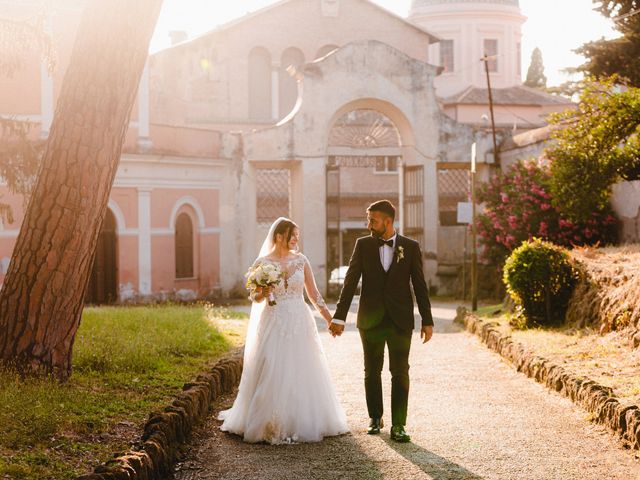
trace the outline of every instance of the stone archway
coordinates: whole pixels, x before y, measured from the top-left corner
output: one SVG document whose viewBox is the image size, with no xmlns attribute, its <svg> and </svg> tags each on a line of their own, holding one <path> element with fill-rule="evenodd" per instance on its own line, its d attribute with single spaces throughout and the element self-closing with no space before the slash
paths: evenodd
<svg viewBox="0 0 640 480">
<path fill-rule="evenodd" d="M 326 236 L 327 252 L 326 257 L 328 276 L 327 291 L 329 295 L 337 294 L 341 285 L 349 258 L 358 238 L 368 234 L 364 221 L 364 213 L 368 205 L 382 198 L 390 200 L 397 207 L 400 199 L 400 189 L 399 181 L 402 168 L 402 137 L 397 127 L 391 119 L 373 107 L 377 106 L 375 101 L 368 102 L 353 102 L 338 111 L 345 113 L 336 118 L 329 130 L 327 152 L 326 179 Z M 347 109 L 353 105 L 366 108 Z"/>
<path fill-rule="evenodd" d="M 393 145 L 405 175 L 398 174 L 398 186 L 413 203 L 399 202 L 399 209 L 412 209 L 398 215 L 406 219 L 403 226 L 414 230 L 410 236 L 420 235 L 426 275 L 429 281 L 437 281 L 439 220 L 437 165 L 443 162 L 469 162 L 468 152 L 474 139 L 472 129 L 460 127 L 441 113 L 433 85 L 438 68 L 415 59 L 384 43 L 369 40 L 350 43 L 315 61 L 300 66 L 292 72 L 298 84 L 298 101 L 292 113 L 275 126 L 243 134 L 238 144 L 242 168 L 236 191 L 238 205 L 243 205 L 242 215 L 252 220 L 238 225 L 235 235 L 236 244 L 249 246 L 241 250 L 244 264 L 249 264 L 255 255 L 254 246 L 245 239 L 261 238 L 257 218 L 256 198 L 257 185 L 262 181 L 256 173 L 266 168 L 276 168 L 287 172 L 288 184 L 280 190 L 286 191 L 289 198 L 289 214 L 302 227 L 302 248 L 311 261 L 319 285 L 326 285 L 331 266 L 327 254 L 328 232 L 327 209 L 327 167 L 329 158 L 341 152 L 328 145 L 333 127 L 344 115 L 357 110 L 373 110 L 387 119 L 381 122 L 393 124 L 398 133 L 399 141 Z M 384 156 L 378 149 L 363 156 Z"/>
<path fill-rule="evenodd" d="M 93 304 L 104 304 L 113 303 L 118 300 L 118 267 L 117 228 L 116 217 L 110 209 L 107 209 L 102 225 L 99 236 L 89 283 L 85 297 L 85 302 Z"/>
</svg>

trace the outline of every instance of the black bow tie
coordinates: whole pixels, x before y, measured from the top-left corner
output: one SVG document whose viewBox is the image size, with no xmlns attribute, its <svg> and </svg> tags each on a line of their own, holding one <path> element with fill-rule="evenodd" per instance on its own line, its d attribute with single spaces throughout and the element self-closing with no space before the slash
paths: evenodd
<svg viewBox="0 0 640 480">
<path fill-rule="evenodd" d="M 388 246 L 393 248 L 394 243 L 393 239 L 386 240 L 386 241 L 381 238 L 378 239 L 379 246 L 387 245 Z"/>
</svg>

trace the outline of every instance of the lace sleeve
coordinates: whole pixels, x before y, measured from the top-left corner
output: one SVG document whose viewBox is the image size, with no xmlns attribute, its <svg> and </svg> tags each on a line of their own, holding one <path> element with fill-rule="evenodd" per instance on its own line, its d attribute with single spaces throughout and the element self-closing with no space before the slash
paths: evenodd
<svg viewBox="0 0 640 480">
<path fill-rule="evenodd" d="M 319 313 L 321 314 L 330 313 L 322 296 L 317 287 L 310 263 L 308 259 L 304 256 L 304 266 L 305 288 L 308 297 L 311 302 Z"/>
</svg>

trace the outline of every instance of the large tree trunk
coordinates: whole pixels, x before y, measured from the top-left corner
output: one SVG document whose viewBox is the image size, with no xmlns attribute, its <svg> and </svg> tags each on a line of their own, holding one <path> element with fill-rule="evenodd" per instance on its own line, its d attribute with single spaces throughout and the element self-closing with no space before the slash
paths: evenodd
<svg viewBox="0 0 640 480">
<path fill-rule="evenodd" d="M 42 163 L 0 295 L 0 362 L 27 374 L 51 374 L 64 381 L 71 373 L 71 356 L 73 343 L 83 309 L 83 303 L 100 228 L 106 209 L 132 107 L 162 0 L 89 0 L 82 19 L 62 88 Z"/>
</svg>

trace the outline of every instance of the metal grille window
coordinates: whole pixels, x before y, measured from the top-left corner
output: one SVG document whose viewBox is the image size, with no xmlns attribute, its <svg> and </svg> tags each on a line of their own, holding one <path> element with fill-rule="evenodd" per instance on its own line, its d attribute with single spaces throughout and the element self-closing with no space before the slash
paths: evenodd
<svg viewBox="0 0 640 480">
<path fill-rule="evenodd" d="M 498 52 L 498 39 L 484 39 L 483 48 L 484 46 L 484 55 L 491 58 L 488 59 L 488 68 L 490 72 L 498 72 L 498 62 L 497 58 Z"/>
<path fill-rule="evenodd" d="M 458 202 L 465 202 L 469 201 L 470 184 L 469 170 L 465 168 L 457 169 L 438 169 L 438 176 L 439 214 L 441 226 L 451 226 L 458 225 L 457 220 L 457 206 Z"/>
<path fill-rule="evenodd" d="M 449 73 L 454 71 L 454 41 L 450 39 L 446 40 L 440 40 L 440 64 L 443 68 L 443 73 Z"/>
<path fill-rule="evenodd" d="M 397 168 L 398 158 L 395 156 L 377 156 L 374 171 L 377 173 L 397 173 Z"/>
<path fill-rule="evenodd" d="M 268 226 L 280 216 L 290 217 L 290 173 L 289 169 L 283 168 L 258 168 L 256 174 L 256 202 L 257 221 L 260 226 Z"/>
<path fill-rule="evenodd" d="M 190 216 L 186 213 L 182 213 L 177 217 L 175 229 L 175 249 L 176 271 L 176 278 L 192 278 L 194 275 L 194 265 L 193 256 L 194 252 L 193 245 L 193 228 Z"/>
</svg>

